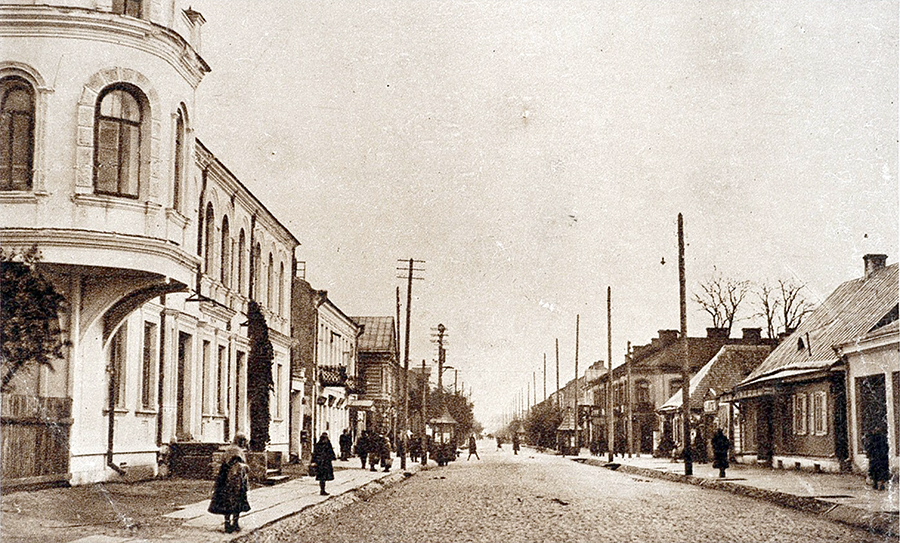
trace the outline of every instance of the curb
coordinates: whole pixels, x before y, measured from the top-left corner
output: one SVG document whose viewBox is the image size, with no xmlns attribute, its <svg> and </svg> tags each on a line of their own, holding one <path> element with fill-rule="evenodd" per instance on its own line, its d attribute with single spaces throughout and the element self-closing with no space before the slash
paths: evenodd
<svg viewBox="0 0 900 543">
<path fill-rule="evenodd" d="M 620 464 L 610 463 L 588 458 L 574 460 L 579 462 L 597 467 L 601 467 L 630 474 L 688 484 L 732 493 L 768 502 L 809 513 L 820 515 L 830 520 L 862 529 L 868 532 L 895 537 L 900 533 L 898 526 L 898 516 L 890 513 L 870 511 L 852 506 L 837 504 L 816 498 L 796 495 L 718 480 Z"/>
<path fill-rule="evenodd" d="M 334 495 L 323 501 L 307 506 L 257 528 L 249 532 L 230 540 L 235 543 L 267 543 L 287 540 L 289 535 L 353 504 L 367 499 L 415 475 L 421 471 L 430 469 L 430 466 L 422 467 L 416 464 L 417 468 L 393 472 L 381 478 L 369 482 L 359 487 L 348 490 L 340 494 Z"/>
</svg>

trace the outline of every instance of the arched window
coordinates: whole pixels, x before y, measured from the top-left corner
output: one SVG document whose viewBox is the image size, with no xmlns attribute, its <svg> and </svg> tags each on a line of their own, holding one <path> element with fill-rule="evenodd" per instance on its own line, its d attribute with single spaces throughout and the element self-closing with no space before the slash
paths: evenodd
<svg viewBox="0 0 900 543">
<path fill-rule="evenodd" d="M 229 287 L 231 283 L 231 245 L 229 224 L 228 217 L 224 216 L 222 221 L 221 242 L 221 254 L 220 277 L 223 284 L 227 287 Z"/>
<path fill-rule="evenodd" d="M 635 402 L 638 406 L 647 405 L 650 403 L 650 385 L 649 381 L 641 379 L 635 383 Z"/>
<path fill-rule="evenodd" d="M 237 289 L 240 294 L 246 294 L 245 285 L 245 274 L 246 256 L 245 258 L 246 244 L 245 233 L 242 228 L 239 233 L 237 252 Z"/>
<path fill-rule="evenodd" d="M 142 0 L 113 0 L 113 12 L 118 14 L 127 15 L 132 17 L 141 18 L 142 16 Z"/>
<path fill-rule="evenodd" d="M 273 255 L 270 251 L 268 259 L 267 278 L 267 289 L 266 294 L 267 306 L 270 311 L 274 309 L 274 300 L 273 296 L 274 292 L 274 262 Z"/>
<path fill-rule="evenodd" d="M 0 147 L 0 190 L 31 190 L 34 146 L 34 131 L 35 95 L 32 86 L 22 78 L 12 76 L 0 79 L 0 129 L 2 133 Z"/>
<path fill-rule="evenodd" d="M 279 275 L 277 284 L 278 296 L 278 303 L 277 301 L 279 315 L 284 315 L 284 294 L 285 290 L 284 285 L 285 276 L 284 263 L 280 263 Z"/>
<path fill-rule="evenodd" d="M 250 264 L 251 268 L 250 280 L 251 282 L 249 292 L 251 298 L 259 302 L 260 294 L 258 291 L 260 283 L 260 269 L 261 247 L 258 242 L 252 251 Z"/>
<path fill-rule="evenodd" d="M 208 203 L 206 209 L 206 213 L 204 229 L 205 242 L 204 247 L 205 254 L 204 257 L 205 272 L 209 275 L 213 275 L 214 261 L 214 232 L 215 228 L 214 215 L 214 211 L 212 203 Z"/>
<path fill-rule="evenodd" d="M 175 128 L 173 175 L 173 195 L 172 208 L 181 211 L 182 194 L 183 190 L 184 154 L 185 128 L 184 115 L 180 108 L 176 115 Z"/>
<path fill-rule="evenodd" d="M 95 161 L 94 178 L 96 191 L 100 193 L 137 198 L 140 163 L 141 132 L 143 117 L 140 96 L 137 90 L 129 86 L 116 85 L 106 89 L 100 94 L 95 113 Z"/>
</svg>

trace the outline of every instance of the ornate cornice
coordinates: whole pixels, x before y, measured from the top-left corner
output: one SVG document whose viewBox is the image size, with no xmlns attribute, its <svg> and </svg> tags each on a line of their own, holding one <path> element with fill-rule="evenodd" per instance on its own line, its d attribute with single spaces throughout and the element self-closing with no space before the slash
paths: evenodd
<svg viewBox="0 0 900 543">
<path fill-rule="evenodd" d="M 61 37 L 92 40 L 131 47 L 154 55 L 169 63 L 193 88 L 197 87 L 205 74 L 210 71 L 210 67 L 185 39 L 173 30 L 144 20 L 89 9 L 68 7 L 0 5 L 0 37 Z"/>
</svg>

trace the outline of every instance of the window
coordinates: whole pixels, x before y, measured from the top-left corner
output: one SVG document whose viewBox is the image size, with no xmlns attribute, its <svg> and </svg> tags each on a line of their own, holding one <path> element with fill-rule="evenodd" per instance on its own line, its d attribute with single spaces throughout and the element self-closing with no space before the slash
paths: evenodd
<svg viewBox="0 0 900 543">
<path fill-rule="evenodd" d="M 113 0 L 113 12 L 119 14 L 125 15 L 137 18 L 142 16 L 142 0 Z"/>
<path fill-rule="evenodd" d="M 157 324 L 145 321 L 144 325 L 143 350 L 141 392 L 141 407 L 147 409 L 154 407 L 154 398 L 153 389 L 155 373 L 155 365 L 157 349 Z"/>
<path fill-rule="evenodd" d="M 240 294 L 246 294 L 245 285 L 245 271 L 246 259 L 245 255 L 246 247 L 246 242 L 244 230 L 242 228 L 239 233 L 237 252 L 237 289 Z"/>
<path fill-rule="evenodd" d="M 279 275 L 277 283 L 278 287 L 278 294 L 277 298 L 278 314 L 283 316 L 284 312 L 284 296 L 283 292 L 286 291 L 284 283 L 285 278 L 284 263 L 280 263 Z"/>
<path fill-rule="evenodd" d="M 204 237 L 205 241 L 204 248 L 205 256 L 204 260 L 205 270 L 208 275 L 212 275 L 214 264 L 214 234 L 215 230 L 214 211 L 212 203 L 208 203 L 206 210 L 204 230 Z"/>
<path fill-rule="evenodd" d="M 229 287 L 231 283 L 231 248 L 230 231 L 228 217 L 223 217 L 221 237 L 221 256 L 220 277 L 223 284 L 227 287 Z"/>
<path fill-rule="evenodd" d="M 226 396 L 228 384 L 228 370 L 227 366 L 228 362 L 227 354 L 227 350 L 225 346 L 218 346 L 218 367 L 217 408 L 216 412 L 220 414 L 224 414 L 226 410 Z"/>
<path fill-rule="evenodd" d="M 143 116 L 137 91 L 128 86 L 113 86 L 102 92 L 97 104 L 95 124 L 95 189 L 99 193 L 137 198 L 140 163 L 141 129 Z"/>
<path fill-rule="evenodd" d="M 275 394 L 275 419 L 281 419 L 283 415 L 282 414 L 283 409 L 282 402 L 282 394 L 281 392 L 283 376 L 283 364 L 277 364 L 276 369 L 274 394 Z"/>
<path fill-rule="evenodd" d="M 112 338 L 109 345 L 109 367 L 110 377 L 112 384 L 109 391 L 112 396 L 112 403 L 117 409 L 125 409 L 126 364 L 126 347 L 127 327 L 125 322 Z"/>
<path fill-rule="evenodd" d="M 175 210 L 181 210 L 182 190 L 182 178 L 184 170 L 184 149 L 185 127 L 183 111 L 179 110 L 176 115 L 175 130 L 173 176 L 173 201 L 172 205 Z"/>
<path fill-rule="evenodd" d="M 201 378 L 202 398 L 202 409 L 204 413 L 208 413 L 212 412 L 210 398 L 210 386 L 212 379 L 212 373 L 213 369 L 211 365 L 210 341 L 204 340 L 202 344 L 202 374 Z"/>
<path fill-rule="evenodd" d="M 793 396 L 793 431 L 795 435 L 807 435 L 807 422 L 808 412 L 807 393 L 798 393 Z"/>
<path fill-rule="evenodd" d="M 682 379 L 672 379 L 669 383 L 669 397 L 670 397 L 680 390 L 682 389 Z"/>
<path fill-rule="evenodd" d="M 828 431 L 827 414 L 827 396 L 825 391 L 817 391 L 813 396 L 812 419 L 812 423 L 810 427 L 811 432 L 818 436 L 827 435 Z"/>
<path fill-rule="evenodd" d="M 2 141 L 0 147 L 0 190 L 31 190 L 34 143 L 34 124 L 35 98 L 33 89 L 29 83 L 19 77 L 8 77 L 0 80 L 0 131 L 2 131 Z"/>
<path fill-rule="evenodd" d="M 250 279 L 249 294 L 251 298 L 258 301 L 259 295 L 260 269 L 261 246 L 258 242 L 253 249 L 250 259 L 250 269 L 251 267 Z"/>
<path fill-rule="evenodd" d="M 274 309 L 274 262 L 272 253 L 269 252 L 267 274 L 267 289 L 266 293 L 267 307 L 270 311 Z"/>
<path fill-rule="evenodd" d="M 645 405 L 645 406 L 650 403 L 650 383 L 645 380 L 638 380 L 635 385 L 635 395 L 636 397 L 635 402 L 638 406 Z"/>
</svg>

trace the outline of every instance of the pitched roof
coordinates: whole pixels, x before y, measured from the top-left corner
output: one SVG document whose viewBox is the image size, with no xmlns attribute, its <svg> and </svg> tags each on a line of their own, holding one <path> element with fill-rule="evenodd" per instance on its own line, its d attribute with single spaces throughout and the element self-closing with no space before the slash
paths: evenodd
<svg viewBox="0 0 900 543">
<path fill-rule="evenodd" d="M 690 409 L 702 409 L 704 400 L 714 397 L 723 392 L 732 388 L 764 361 L 767 356 L 772 352 L 772 346 L 766 345 L 727 345 L 722 347 L 716 355 L 693 376 L 690 382 Z M 679 390 L 658 409 L 662 412 L 682 408 L 682 391 Z"/>
<path fill-rule="evenodd" d="M 779 344 L 766 360 L 738 385 L 744 387 L 755 381 L 766 381 L 777 378 L 784 372 L 794 373 L 827 369 L 839 360 L 833 348 L 850 340 L 864 336 L 898 305 L 898 263 L 875 270 L 867 277 L 853 279 L 842 284 L 819 306 L 806 317 L 796 331 Z"/>
<path fill-rule="evenodd" d="M 564 414 L 563 419 L 559 426 L 558 425 L 557 431 L 575 431 L 575 427 L 574 408 L 567 407 Z"/>
<path fill-rule="evenodd" d="M 365 327 L 362 335 L 359 340 L 358 347 L 358 352 L 382 352 L 393 353 L 396 349 L 396 337 L 394 325 L 394 318 L 389 316 L 370 316 L 366 317 L 353 317 L 353 320 Z"/>
<path fill-rule="evenodd" d="M 429 422 L 430 425 L 455 425 L 459 423 L 455 420 L 449 412 L 445 405 L 443 411 L 439 418 L 430 419 Z"/>
</svg>

